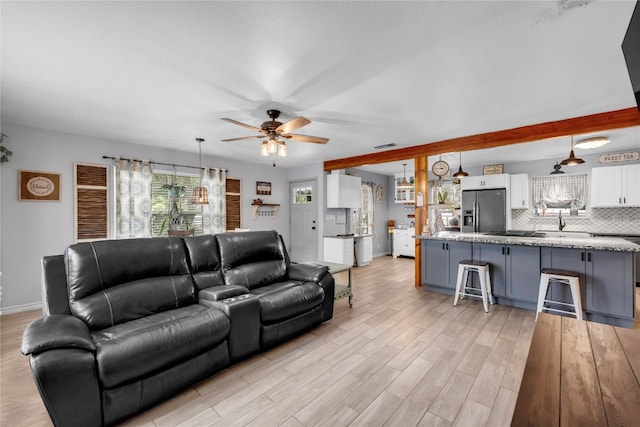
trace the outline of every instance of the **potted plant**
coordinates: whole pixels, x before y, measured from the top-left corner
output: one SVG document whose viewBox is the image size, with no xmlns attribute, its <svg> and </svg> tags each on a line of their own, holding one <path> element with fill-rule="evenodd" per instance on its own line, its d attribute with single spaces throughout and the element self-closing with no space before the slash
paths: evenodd
<svg viewBox="0 0 640 427">
<path fill-rule="evenodd" d="M 162 234 L 166 228 L 169 235 L 192 235 L 194 230 L 190 228 L 191 222 L 190 215 L 183 212 L 181 201 L 182 197 L 184 194 L 186 187 L 178 184 L 177 176 L 174 170 L 170 183 L 168 182 L 162 185 L 161 188 L 168 191 L 169 206 L 170 206 L 168 213 L 165 216 L 161 225 L 160 234 Z"/>
<path fill-rule="evenodd" d="M 175 198 L 179 197 L 183 195 L 186 187 L 184 186 L 178 185 L 177 180 L 175 174 L 172 178 L 172 182 L 163 184 L 161 188 L 164 189 L 168 190 L 168 194 L 170 198 Z"/>
<path fill-rule="evenodd" d="M 10 157 L 13 153 L 9 150 L 3 145 L 6 135 L 2 133 L 0 135 L 0 163 L 8 162 Z"/>
<path fill-rule="evenodd" d="M 449 189 L 447 188 L 439 188 L 437 192 L 437 197 L 439 205 L 440 204 L 446 204 L 449 196 Z"/>
<path fill-rule="evenodd" d="M 164 218 L 161 225 L 160 234 L 164 232 L 165 228 L 168 228 L 169 235 L 192 235 L 194 230 L 190 229 L 190 215 L 184 213 L 181 206 L 179 196 L 170 197 L 171 208 Z M 183 230 L 178 229 L 180 226 L 184 226 Z M 176 186 L 175 188 L 180 188 Z"/>
</svg>

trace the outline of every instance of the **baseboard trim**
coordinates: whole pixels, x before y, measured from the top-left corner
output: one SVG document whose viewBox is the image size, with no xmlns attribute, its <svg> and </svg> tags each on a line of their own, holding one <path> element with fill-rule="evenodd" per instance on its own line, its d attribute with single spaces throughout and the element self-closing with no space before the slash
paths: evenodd
<svg viewBox="0 0 640 427">
<path fill-rule="evenodd" d="M 3 308 L 0 309 L 0 315 L 4 315 L 16 313 L 33 310 L 39 309 L 41 310 L 43 306 L 41 302 L 36 303 L 26 304 L 9 307 Z"/>
</svg>

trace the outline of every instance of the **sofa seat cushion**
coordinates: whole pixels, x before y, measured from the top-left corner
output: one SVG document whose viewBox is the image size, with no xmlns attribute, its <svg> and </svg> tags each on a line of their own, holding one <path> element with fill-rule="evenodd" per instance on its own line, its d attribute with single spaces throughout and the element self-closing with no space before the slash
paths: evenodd
<svg viewBox="0 0 640 427">
<path fill-rule="evenodd" d="M 227 316 L 220 310 L 195 304 L 189 306 L 155 314 L 91 333 L 97 346 L 96 354 L 98 373 L 104 388 L 113 388 L 169 368 L 213 348 L 228 337 L 230 329 L 230 322 Z"/>
<path fill-rule="evenodd" d="M 261 313 L 261 320 L 263 324 L 268 324 L 278 322 L 298 315 L 306 312 L 321 304 L 324 297 L 324 292 L 322 288 L 316 284 L 311 282 L 288 281 L 274 284 L 254 289 L 250 292 L 259 297 Z"/>
</svg>

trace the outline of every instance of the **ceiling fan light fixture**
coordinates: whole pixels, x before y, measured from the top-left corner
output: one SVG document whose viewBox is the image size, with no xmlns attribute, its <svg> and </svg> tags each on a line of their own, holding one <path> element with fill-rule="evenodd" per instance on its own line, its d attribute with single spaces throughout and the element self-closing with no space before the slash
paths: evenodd
<svg viewBox="0 0 640 427">
<path fill-rule="evenodd" d="M 287 155 L 287 147 L 284 141 L 278 141 L 278 148 L 277 152 L 278 156 L 282 157 L 286 157 Z"/>
<path fill-rule="evenodd" d="M 586 162 L 583 159 L 575 157 L 574 151 L 573 148 L 573 136 L 571 136 L 571 149 L 569 157 L 565 159 L 560 162 L 560 165 L 567 166 L 572 166 L 584 163 Z"/>
<path fill-rule="evenodd" d="M 278 145 L 276 140 L 275 137 L 271 137 L 268 142 L 268 153 L 271 154 L 276 154 L 278 150 Z"/>
<path fill-rule="evenodd" d="M 458 172 L 457 172 L 454 174 L 453 175 L 454 178 L 459 178 L 468 176 L 469 174 L 463 171 L 461 164 L 461 151 L 459 154 L 459 163 L 460 163 Z"/>
<path fill-rule="evenodd" d="M 609 143 L 611 141 L 607 137 L 599 136 L 600 137 L 595 137 L 584 139 L 579 141 L 575 144 L 575 148 L 586 149 L 592 149 L 601 147 Z"/>
<path fill-rule="evenodd" d="M 200 178 L 200 187 L 195 187 L 193 190 L 191 201 L 192 204 L 209 204 L 208 197 L 208 192 L 207 188 L 202 186 L 202 180 L 201 149 L 201 145 L 204 140 L 203 138 L 195 138 L 199 145 L 199 156 Z"/>
<path fill-rule="evenodd" d="M 260 147 L 260 155 L 263 156 L 269 156 L 269 148 L 268 143 L 267 141 L 263 141 Z"/>
</svg>

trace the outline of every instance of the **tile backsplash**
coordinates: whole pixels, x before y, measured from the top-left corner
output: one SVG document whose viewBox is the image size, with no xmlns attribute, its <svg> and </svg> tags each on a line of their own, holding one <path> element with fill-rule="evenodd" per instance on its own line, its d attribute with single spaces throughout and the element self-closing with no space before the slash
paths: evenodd
<svg viewBox="0 0 640 427">
<path fill-rule="evenodd" d="M 566 223 L 565 231 L 582 231 L 596 233 L 615 233 L 640 234 L 640 208 L 624 207 L 618 208 L 599 208 L 588 210 L 588 216 L 584 218 L 563 217 Z M 512 228 L 518 230 L 558 230 L 558 217 L 537 217 L 533 216 L 531 211 L 526 209 L 517 209 L 512 211 Z"/>
</svg>

